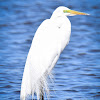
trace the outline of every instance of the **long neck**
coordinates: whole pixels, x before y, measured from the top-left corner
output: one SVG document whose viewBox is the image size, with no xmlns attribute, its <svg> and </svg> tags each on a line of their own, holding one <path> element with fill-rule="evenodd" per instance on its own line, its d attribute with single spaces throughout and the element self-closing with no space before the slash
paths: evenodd
<svg viewBox="0 0 100 100">
<path fill-rule="evenodd" d="M 60 28 L 66 21 L 68 18 L 65 16 L 64 15 L 60 15 L 52 14 L 51 18 L 50 19 L 55 23 L 53 24 L 57 24 L 55 25 Z"/>
<path fill-rule="evenodd" d="M 65 16 L 63 14 L 59 13 L 56 11 L 54 11 L 51 17 L 53 20 L 55 18 Z"/>
<path fill-rule="evenodd" d="M 71 28 L 71 24 L 69 20 L 66 16 L 60 16 L 52 15 L 50 19 L 53 23 L 58 31 L 57 37 L 59 38 L 58 41 L 59 39 L 59 44 L 61 44 L 61 49 L 60 50 L 62 51 L 68 43 L 70 38 Z"/>
</svg>

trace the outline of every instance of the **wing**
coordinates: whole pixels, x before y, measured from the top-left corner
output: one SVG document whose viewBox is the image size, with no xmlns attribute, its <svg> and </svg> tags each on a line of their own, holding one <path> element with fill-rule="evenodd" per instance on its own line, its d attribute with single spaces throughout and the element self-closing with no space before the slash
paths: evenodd
<svg viewBox="0 0 100 100">
<path fill-rule="evenodd" d="M 41 77 L 43 78 L 45 73 L 50 71 L 52 68 L 50 67 L 54 67 L 55 64 L 59 57 L 60 50 L 59 43 L 57 38 L 58 38 L 59 31 L 57 27 L 52 23 L 51 22 L 49 18 L 48 20 L 46 20 L 40 25 L 35 34 L 34 38 L 32 42 L 31 49 L 30 47 L 29 53 L 27 58 L 25 67 L 23 77 L 21 89 L 21 98 L 26 97 L 27 94 L 31 94 L 32 92 L 32 94 L 37 91 L 39 91 L 39 86 L 40 84 L 39 79 L 41 82 Z M 37 95 L 39 94 L 38 92 Z"/>
<path fill-rule="evenodd" d="M 49 20 L 47 20 L 43 22 L 38 29 L 33 40 L 29 53 L 27 61 L 31 63 L 30 67 L 35 70 L 33 71 L 36 73 L 33 73 L 39 77 L 41 77 L 46 70 L 47 72 L 48 68 L 49 67 L 50 67 L 54 59 L 58 54 L 59 53 L 58 48 L 58 42 L 56 38 L 54 38 L 58 36 L 53 36 L 58 34 L 56 27 L 55 29 L 54 26 L 53 27 Z"/>
</svg>

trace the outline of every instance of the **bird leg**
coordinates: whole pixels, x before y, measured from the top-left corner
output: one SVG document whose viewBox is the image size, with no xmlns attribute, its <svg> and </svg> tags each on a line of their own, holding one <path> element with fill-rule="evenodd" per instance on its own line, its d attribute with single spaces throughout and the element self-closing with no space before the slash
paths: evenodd
<svg viewBox="0 0 100 100">
<path fill-rule="evenodd" d="M 42 89 L 40 96 L 40 100 L 44 100 L 44 96 L 43 91 Z"/>
<path fill-rule="evenodd" d="M 44 100 L 44 95 L 42 94 L 40 98 L 40 100 Z"/>
<path fill-rule="evenodd" d="M 41 86 L 41 91 L 40 96 L 40 100 L 44 100 L 44 95 L 43 86 Z"/>
</svg>

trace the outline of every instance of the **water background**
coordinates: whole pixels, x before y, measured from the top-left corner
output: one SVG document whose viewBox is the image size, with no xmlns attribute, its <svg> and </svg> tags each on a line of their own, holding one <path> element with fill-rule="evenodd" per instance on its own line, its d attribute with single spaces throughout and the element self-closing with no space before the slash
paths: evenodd
<svg viewBox="0 0 100 100">
<path fill-rule="evenodd" d="M 70 8 L 71 9 L 86 12 L 92 15 L 89 16 L 79 16 L 69 17 L 70 20 L 72 25 L 72 29 L 70 42 L 61 55 L 59 60 L 56 65 L 53 71 L 55 74 L 54 73 L 55 80 L 55 84 L 50 84 L 50 100 L 100 100 L 100 0 L 0 0 L 0 100 L 19 100 L 20 92 L 21 81 L 24 67 L 26 58 L 32 41 L 32 39 L 36 30 L 43 20 L 50 18 L 51 15 L 54 10 L 59 6 L 66 6 Z"/>
</svg>

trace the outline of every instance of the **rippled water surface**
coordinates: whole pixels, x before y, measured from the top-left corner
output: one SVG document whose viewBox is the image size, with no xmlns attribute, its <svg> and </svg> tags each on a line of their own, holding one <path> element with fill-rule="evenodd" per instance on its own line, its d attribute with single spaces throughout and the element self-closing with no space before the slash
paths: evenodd
<svg viewBox="0 0 100 100">
<path fill-rule="evenodd" d="M 76 10 L 86 12 L 92 14 L 89 16 L 79 16 L 69 17 L 70 20 L 72 24 L 72 30 L 70 42 L 61 55 L 59 60 L 56 65 L 53 71 L 55 73 L 54 75 L 55 79 L 55 83 L 53 84 L 50 83 L 50 100 L 100 100 L 100 0 L 0 0 L 0 100 L 19 100 L 20 92 L 21 81 L 25 62 L 31 43 L 33 37 L 36 30 L 40 24 L 44 19 L 50 18 L 51 15 L 55 8 L 59 6 L 66 6 L 74 10 Z"/>
</svg>

